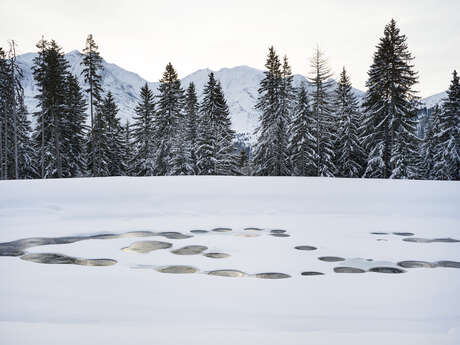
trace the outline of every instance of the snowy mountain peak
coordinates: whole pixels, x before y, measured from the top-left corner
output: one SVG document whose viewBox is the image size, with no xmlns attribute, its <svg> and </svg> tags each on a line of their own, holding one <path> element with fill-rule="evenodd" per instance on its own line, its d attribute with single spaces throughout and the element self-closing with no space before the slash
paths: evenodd
<svg viewBox="0 0 460 345">
<path fill-rule="evenodd" d="M 222 68 L 216 71 L 207 68 L 201 69 L 181 79 L 183 89 L 187 88 L 190 82 L 194 82 L 199 98 L 208 79 L 209 72 L 214 72 L 216 78 L 220 81 L 230 109 L 233 129 L 240 133 L 252 134 L 257 125 L 259 116 L 254 107 L 257 102 L 259 84 L 264 76 L 264 72 L 249 66 L 242 65 L 229 68 Z M 119 115 L 123 122 L 133 116 L 138 99 L 138 94 L 141 87 L 147 83 L 156 95 L 158 91 L 159 82 L 149 82 L 137 74 L 126 70 L 116 65 L 103 60 L 104 71 L 102 77 L 102 86 L 105 92 L 111 91 L 120 109 Z M 30 112 L 36 111 L 37 103 L 34 97 L 37 91 L 32 73 L 33 60 L 37 53 L 27 53 L 18 56 L 17 61 L 23 70 L 24 76 L 23 83 L 26 104 Z M 70 66 L 70 71 L 78 78 L 80 85 L 84 86 L 84 81 L 81 74 L 82 70 L 81 62 L 84 55 L 78 50 L 73 50 L 65 54 Z M 309 90 L 311 85 L 305 76 L 296 73 L 293 77 L 294 86 L 298 86 L 303 82 Z M 446 93 L 427 98 L 427 105 L 441 100 Z M 361 99 L 365 94 L 361 90 L 354 89 L 355 94 Z"/>
</svg>

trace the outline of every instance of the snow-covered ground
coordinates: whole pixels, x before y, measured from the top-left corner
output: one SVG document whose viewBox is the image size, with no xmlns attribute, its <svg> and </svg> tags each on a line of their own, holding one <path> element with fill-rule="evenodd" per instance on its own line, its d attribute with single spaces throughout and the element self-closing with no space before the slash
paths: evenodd
<svg viewBox="0 0 460 345">
<path fill-rule="evenodd" d="M 67 244 L 37 246 L 23 249 L 27 253 L 57 253 L 80 258 L 106 258 L 116 260 L 117 264 L 106 266 L 41 264 L 9 256 L 0 257 L 0 345 L 158 344 L 284 344 L 370 344 L 439 345 L 460 343 L 460 269 L 443 267 L 427 268 L 406 268 L 399 274 L 368 272 L 358 274 L 334 272 L 334 267 L 347 266 L 366 270 L 383 266 L 403 269 L 396 263 L 406 260 L 436 262 L 445 260 L 460 261 L 460 243 L 436 242 L 422 243 L 403 241 L 407 238 L 443 238 L 460 239 L 460 183 L 454 182 L 404 181 L 310 178 L 183 177 L 159 177 L 155 178 L 109 178 L 0 182 L 0 242 L 36 237 L 88 236 L 105 233 L 119 234 L 132 231 L 177 232 L 194 236 L 186 239 L 170 239 L 163 236 L 137 237 L 126 235 L 113 238 L 82 240 Z M 202 245 L 209 248 L 204 252 L 228 253 L 231 257 L 216 259 L 201 255 L 176 255 L 170 251 L 187 245 Z M 173 247 L 144 253 L 120 249 L 140 241 L 159 241 L 171 243 Z M 160 273 L 158 269 L 167 265 L 189 265 L 200 271 L 187 274 Z M 234 278 L 207 275 L 208 270 L 231 269 L 245 271 L 249 276 Z M 291 275 L 285 279 L 261 279 L 252 275 L 264 272 L 277 272 Z M 233 231 L 196 234 L 188 232 L 193 229 L 211 229 L 228 226 Z M 285 229 L 291 237 L 277 237 L 270 235 L 272 229 Z M 338 256 L 347 261 L 327 262 L 317 259 L 324 256 Z M 316 250 L 296 250 L 299 245 L 315 246 Z M 301 276 L 305 271 L 321 272 L 325 275 Z M 247 227 L 258 227 L 264 230 L 242 230 Z M 392 232 L 410 232 L 415 234 L 396 235 Z"/>
</svg>

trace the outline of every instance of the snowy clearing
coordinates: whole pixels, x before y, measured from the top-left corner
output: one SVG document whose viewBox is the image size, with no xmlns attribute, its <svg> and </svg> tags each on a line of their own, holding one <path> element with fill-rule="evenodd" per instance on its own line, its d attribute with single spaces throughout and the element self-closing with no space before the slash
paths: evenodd
<svg viewBox="0 0 460 345">
<path fill-rule="evenodd" d="M 460 183 L 452 182 L 309 178 L 190 177 L 107 178 L 10 181 L 0 181 L 0 243 L 35 237 L 42 238 L 0 245 L 0 254 L 17 256 L 0 256 L 0 345 L 78 344 L 276 344 L 460 344 L 460 270 L 457 266 L 460 259 L 460 229 Z"/>
</svg>

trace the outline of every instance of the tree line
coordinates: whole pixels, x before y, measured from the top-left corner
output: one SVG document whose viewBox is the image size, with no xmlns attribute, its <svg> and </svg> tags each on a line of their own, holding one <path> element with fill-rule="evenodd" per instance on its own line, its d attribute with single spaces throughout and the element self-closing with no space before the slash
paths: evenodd
<svg viewBox="0 0 460 345">
<path fill-rule="evenodd" d="M 460 88 L 458 74 L 454 71 L 447 97 L 427 120 L 423 139 L 416 136 L 417 118 L 420 102 L 413 88 L 417 81 L 413 58 L 408 49 L 406 36 L 401 34 L 394 19 L 386 27 L 377 47 L 368 73 L 367 92 L 361 104 L 353 92 L 349 75 L 344 67 L 336 84 L 322 52 L 317 48 L 311 60 L 310 87 L 304 84 L 294 88 L 292 72 L 286 55 L 281 61 L 274 48 L 270 46 L 265 66 L 266 70 L 258 91 L 259 95 L 256 109 L 260 115 L 259 125 L 255 134 L 256 142 L 248 154 L 245 150 L 239 151 L 231 125 L 229 109 L 220 83 L 211 72 L 199 101 L 194 83 L 183 89 L 172 63 L 167 65 L 160 82 L 157 97 L 146 83 L 139 92 L 139 100 L 131 122 L 120 123 L 118 108 L 110 91 L 104 92 L 102 85 L 103 68 L 102 59 L 92 35 L 87 37 L 82 64 L 83 86 L 70 71 L 62 50 L 55 41 L 40 40 L 37 45 L 38 53 L 34 60 L 33 74 L 37 90 L 38 110 L 33 113 L 36 125 L 32 128 L 24 102 L 24 94 L 21 84 L 22 72 L 16 61 L 15 42 L 11 41 L 8 51 L 0 50 L 0 179 L 50 178 L 95 176 L 230 175 L 354 177 L 460 180 L 459 150 Z"/>
</svg>

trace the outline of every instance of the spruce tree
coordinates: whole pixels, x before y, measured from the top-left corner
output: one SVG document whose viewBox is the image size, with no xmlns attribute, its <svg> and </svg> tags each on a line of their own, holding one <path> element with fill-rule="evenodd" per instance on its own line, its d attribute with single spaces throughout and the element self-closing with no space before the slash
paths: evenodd
<svg viewBox="0 0 460 345">
<path fill-rule="evenodd" d="M 364 111 L 363 128 L 364 136 L 363 140 L 368 158 L 365 177 L 386 178 L 392 177 L 397 178 L 412 178 L 417 176 L 415 158 L 417 153 L 418 141 L 415 135 L 416 131 L 415 108 L 417 98 L 412 88 L 417 81 L 417 75 L 413 68 L 412 62 L 413 58 L 408 50 L 406 36 L 401 34 L 393 19 L 384 29 L 384 37 L 381 38 L 374 55 L 373 62 L 368 73 L 369 78 L 366 84 L 368 88 L 364 103 Z"/>
<path fill-rule="evenodd" d="M 192 81 L 186 91 L 185 106 L 185 116 L 187 124 L 187 132 L 186 136 L 189 144 L 190 150 L 190 165 L 194 174 L 198 174 L 197 143 L 198 128 L 199 108 L 198 100 L 194 83 Z"/>
<path fill-rule="evenodd" d="M 313 87 L 313 91 L 311 95 L 312 99 L 311 105 L 316 127 L 314 131 L 314 135 L 316 140 L 315 157 L 315 164 L 317 168 L 317 176 L 333 177 L 336 172 L 334 150 L 334 144 L 336 132 L 336 123 L 333 111 L 331 95 L 332 82 L 330 78 L 332 77 L 327 61 L 319 49 L 317 47 L 311 60 L 311 65 L 312 71 L 309 79 Z"/>
<path fill-rule="evenodd" d="M 155 157 L 155 175 L 167 175 L 171 173 L 172 169 L 171 162 L 173 157 L 172 147 L 175 136 L 179 118 L 183 117 L 184 97 L 184 92 L 182 88 L 176 72 L 171 63 L 167 64 L 166 69 L 160 82 L 157 106 L 157 114 L 155 124 L 155 137 L 158 139 Z"/>
<path fill-rule="evenodd" d="M 265 77 L 260 82 L 258 102 L 255 109 L 260 112 L 259 126 L 256 130 L 257 141 L 254 154 L 255 174 L 265 176 L 283 176 L 290 175 L 289 160 L 288 137 L 288 130 L 290 119 L 290 105 L 291 89 L 290 85 L 292 78 L 286 61 L 282 72 L 279 58 L 272 45 L 270 48 L 265 66 L 268 70 L 264 72 Z"/>
<path fill-rule="evenodd" d="M 454 69 L 452 80 L 446 98 L 443 103 L 443 108 L 439 118 L 439 131 L 435 133 L 436 139 L 438 141 L 437 148 L 437 157 L 434 170 L 436 179 L 447 180 L 460 180 L 460 91 L 459 76 Z"/>
<path fill-rule="evenodd" d="M 8 88 L 7 75 L 8 77 L 6 54 L 2 47 L 0 47 L 0 179 L 5 179 L 8 177 L 5 173 L 6 162 L 5 162 L 7 154 L 5 151 L 6 147 L 5 142 L 5 138 L 7 138 L 6 129 L 8 128 L 7 123 L 7 110 Z"/>
<path fill-rule="evenodd" d="M 233 142 L 235 134 L 231 127 L 231 122 L 228 107 L 220 83 L 216 81 L 214 73 L 210 72 L 208 82 L 205 86 L 203 94 L 203 99 L 200 106 L 200 114 L 198 132 L 197 149 L 198 169 L 200 175 L 230 175 L 234 173 L 236 166 L 236 158 L 234 152 Z"/>
<path fill-rule="evenodd" d="M 313 115 L 311 110 L 306 88 L 303 82 L 298 91 L 294 109 L 292 122 L 290 128 L 290 148 L 292 171 L 292 175 L 297 176 L 314 176 L 317 172 L 315 151 L 316 139 L 314 135 L 315 124 Z"/>
<path fill-rule="evenodd" d="M 103 70 L 102 59 L 98 51 L 98 47 L 93 38 L 92 34 L 89 34 L 87 38 L 85 47 L 83 51 L 84 56 L 81 63 L 83 67 L 82 74 L 84 76 L 84 80 L 88 87 L 85 91 L 88 93 L 90 99 L 89 103 L 90 113 L 90 121 L 91 128 L 93 128 L 94 118 L 94 110 L 101 100 L 102 86 L 101 87 L 102 79 L 102 72 Z"/>
<path fill-rule="evenodd" d="M 65 107 L 64 118 L 62 119 L 63 129 L 63 140 L 64 172 L 64 176 L 71 177 L 80 177 L 86 175 L 86 119 L 87 115 L 85 114 L 86 108 L 86 103 L 80 86 L 76 77 L 69 73 L 66 80 L 65 99 Z"/>
<path fill-rule="evenodd" d="M 39 105 L 39 110 L 34 114 L 37 118 L 36 125 L 33 135 L 34 144 L 37 152 L 40 152 L 41 159 L 41 177 L 63 177 L 63 158 L 64 148 L 62 139 L 65 123 L 64 119 L 66 115 L 65 97 L 66 83 L 68 72 L 68 63 L 63 54 L 60 48 L 54 40 L 47 42 L 43 40 L 39 42 L 40 52 L 34 60 L 34 66 L 33 71 L 38 90 L 37 98 Z"/>
<path fill-rule="evenodd" d="M 81 73 L 84 77 L 84 81 L 87 85 L 87 89 L 85 90 L 89 97 L 90 123 L 90 128 L 93 133 L 99 133 L 101 130 L 93 127 L 97 124 L 95 118 L 95 113 L 101 101 L 102 87 L 102 76 L 103 70 L 102 59 L 98 51 L 98 47 L 93 38 L 92 34 L 89 34 L 87 38 L 85 47 L 83 51 L 84 56 L 82 62 L 81 62 L 83 69 Z M 88 147 L 92 150 L 88 152 L 88 156 L 91 156 L 95 154 L 95 150 L 97 150 L 96 143 L 88 143 Z M 88 168 L 92 176 L 99 176 L 93 171 L 97 168 L 90 164 Z M 89 157 L 88 162 L 94 162 L 98 161 L 93 157 Z M 90 136 L 90 140 L 96 137 Z"/>
<path fill-rule="evenodd" d="M 111 176 L 112 170 L 112 161 L 110 151 L 110 139 L 108 117 L 108 112 L 110 112 L 112 107 L 109 103 L 110 99 L 106 98 L 99 102 L 95 110 L 94 126 L 89 132 L 87 141 L 88 145 L 87 152 L 89 152 L 87 160 L 88 162 L 88 166 L 91 167 L 91 176 L 98 177 Z"/>
<path fill-rule="evenodd" d="M 435 172 L 434 167 L 436 162 L 437 154 L 436 150 L 439 148 L 438 143 L 438 139 L 435 134 L 440 132 L 439 124 L 440 110 L 439 106 L 436 106 L 431 116 L 429 116 L 427 122 L 425 130 L 425 136 L 420 146 L 420 152 L 422 164 L 421 165 L 420 172 L 421 178 L 428 180 L 435 178 Z"/>
<path fill-rule="evenodd" d="M 344 67 L 343 67 L 335 93 L 334 106 L 335 104 L 335 116 L 338 123 L 338 128 L 336 140 L 336 158 L 337 176 L 342 177 L 360 177 L 363 169 L 362 164 L 364 156 L 364 152 L 361 147 L 361 141 L 359 129 L 360 125 L 361 115 L 358 101 L 352 90 L 352 85 Z"/>
<path fill-rule="evenodd" d="M 133 157 L 134 155 L 134 147 L 132 131 L 132 126 L 129 121 L 130 120 L 126 120 L 125 126 L 123 126 L 123 149 L 124 151 L 123 158 L 126 165 L 126 175 L 128 176 L 132 176 L 132 175 L 136 176 L 138 175 L 134 175 L 133 160 L 134 161 Z"/>
<path fill-rule="evenodd" d="M 151 176 L 155 175 L 155 159 L 156 139 L 159 140 L 159 138 L 155 138 L 155 106 L 153 94 L 147 83 L 140 89 L 140 100 L 135 109 L 136 114 L 133 118 L 132 131 L 134 151 L 133 159 L 131 163 L 132 167 L 132 174 L 136 176 Z"/>
<path fill-rule="evenodd" d="M 127 169 L 124 160 L 124 132 L 120 124 L 120 120 L 117 116 L 119 110 L 110 91 L 109 91 L 103 101 L 100 110 L 106 122 L 106 136 L 108 140 L 107 143 L 108 172 L 109 176 L 121 176 L 125 175 Z"/>
<path fill-rule="evenodd" d="M 37 177 L 37 168 L 34 163 L 35 151 L 30 137 L 31 131 L 31 124 L 28 118 L 28 112 L 24 102 L 24 95 L 22 92 L 18 98 L 17 102 L 18 108 L 16 113 L 17 115 L 17 131 L 18 135 L 17 139 L 18 143 L 18 178 L 23 179 L 29 179 Z"/>
</svg>

